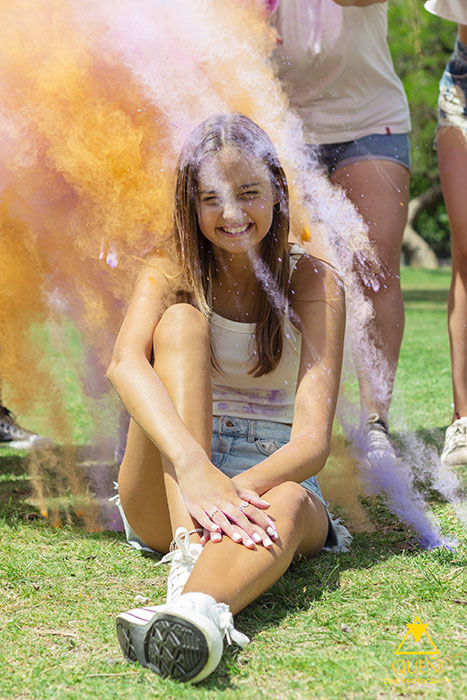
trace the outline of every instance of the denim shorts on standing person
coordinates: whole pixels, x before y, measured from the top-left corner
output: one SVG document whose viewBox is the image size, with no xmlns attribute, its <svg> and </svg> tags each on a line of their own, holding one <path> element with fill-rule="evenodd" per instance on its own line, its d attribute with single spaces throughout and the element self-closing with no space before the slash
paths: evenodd
<svg viewBox="0 0 467 700">
<path fill-rule="evenodd" d="M 215 417 L 213 419 L 212 450 L 211 462 L 228 476 L 232 477 L 259 463 L 290 441 L 291 426 L 273 421 L 252 420 L 227 416 Z M 326 511 L 329 523 L 328 536 L 322 551 L 346 552 L 353 538 L 343 524 L 329 513 L 328 504 L 323 497 L 317 479 L 313 475 L 301 484 L 321 501 Z M 136 549 L 148 552 L 155 552 L 136 535 L 126 517 L 117 494 L 111 499 L 120 511 L 128 543 Z"/>
<path fill-rule="evenodd" d="M 439 86 L 438 113 L 438 130 L 443 127 L 454 127 L 460 129 L 467 138 L 467 45 L 457 39 L 453 52 L 442 76 Z"/>
<path fill-rule="evenodd" d="M 388 134 L 371 134 L 351 141 L 326 144 L 311 147 L 324 170 L 330 175 L 338 169 L 353 163 L 370 160 L 386 160 L 398 163 L 411 171 L 410 141 L 408 134 Z"/>
</svg>

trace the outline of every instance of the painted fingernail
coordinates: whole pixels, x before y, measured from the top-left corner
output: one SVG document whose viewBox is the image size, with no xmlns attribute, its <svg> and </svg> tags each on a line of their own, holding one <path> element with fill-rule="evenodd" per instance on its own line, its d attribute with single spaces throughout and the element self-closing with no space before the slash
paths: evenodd
<svg viewBox="0 0 467 700">
<path fill-rule="evenodd" d="M 270 536 L 275 538 L 276 539 L 278 538 L 278 534 L 272 527 L 268 527 L 267 530 L 267 532 Z"/>
<path fill-rule="evenodd" d="M 234 532 L 232 536 L 233 540 L 237 542 L 241 541 L 242 538 L 240 534 L 236 532 Z"/>
<path fill-rule="evenodd" d="M 269 538 L 265 538 L 264 543 L 263 543 L 265 547 L 269 547 L 273 545 L 273 543 Z"/>
<path fill-rule="evenodd" d="M 247 538 L 247 540 L 245 542 L 246 545 L 249 546 L 254 546 L 254 544 L 255 544 L 253 540 L 249 538 Z"/>
<path fill-rule="evenodd" d="M 223 538 L 222 537 L 220 533 L 213 533 L 211 537 L 212 540 L 215 541 L 219 541 Z"/>
<path fill-rule="evenodd" d="M 252 536 L 253 540 L 257 543 L 261 542 L 261 537 L 258 533 L 254 533 Z"/>
</svg>

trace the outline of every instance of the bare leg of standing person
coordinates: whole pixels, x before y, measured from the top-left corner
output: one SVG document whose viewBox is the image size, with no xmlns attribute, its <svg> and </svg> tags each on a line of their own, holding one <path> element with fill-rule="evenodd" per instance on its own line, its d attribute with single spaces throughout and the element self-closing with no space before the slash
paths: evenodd
<svg viewBox="0 0 467 700">
<path fill-rule="evenodd" d="M 376 367 L 365 358 L 356 357 L 360 388 L 362 411 L 364 419 L 377 417 L 387 427 L 389 410 L 404 328 L 404 310 L 400 279 L 400 257 L 403 234 L 407 218 L 410 173 L 407 168 L 393 161 L 385 160 L 367 160 L 354 163 L 338 168 L 331 177 L 332 183 L 342 186 L 368 226 L 370 238 L 375 244 L 382 269 L 379 291 L 364 287 L 364 293 L 373 303 L 374 317 L 370 323 L 369 334 L 376 352 Z"/>
<path fill-rule="evenodd" d="M 448 322 L 450 346 L 454 407 L 453 424 L 448 428 L 442 458 L 448 465 L 467 464 L 467 206 L 465 198 L 465 184 L 467 180 L 467 137 L 459 128 L 441 128 L 438 134 L 438 157 L 441 181 L 450 224 L 451 237 L 452 276 L 448 306 Z"/>
</svg>

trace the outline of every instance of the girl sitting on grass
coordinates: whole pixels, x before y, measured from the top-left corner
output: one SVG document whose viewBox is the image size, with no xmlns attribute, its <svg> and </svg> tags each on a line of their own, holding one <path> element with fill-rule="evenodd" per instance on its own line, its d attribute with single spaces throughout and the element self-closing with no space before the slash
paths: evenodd
<svg viewBox="0 0 467 700">
<path fill-rule="evenodd" d="M 131 416 L 126 449 L 119 476 L 120 506 L 129 540 L 136 548 L 168 553 L 163 561 L 171 560 L 167 604 L 124 612 L 117 617 L 117 635 L 124 654 L 163 677 L 199 682 L 215 669 L 222 655 L 223 637 L 243 645 L 250 640 L 233 628 L 233 615 L 256 599 L 285 572 L 295 555 L 314 556 L 324 549 L 342 549 L 351 541 L 347 530 L 330 516 L 315 476 L 324 466 L 328 453 L 340 377 L 345 319 L 342 281 L 331 266 L 288 244 L 289 222 L 288 190 L 285 175 L 270 139 L 260 127 L 241 114 L 213 116 L 201 124 L 187 140 L 179 160 L 175 196 L 174 228 L 178 252 L 175 275 L 160 272 L 161 261 L 154 260 L 140 273 L 107 373 Z"/>
</svg>

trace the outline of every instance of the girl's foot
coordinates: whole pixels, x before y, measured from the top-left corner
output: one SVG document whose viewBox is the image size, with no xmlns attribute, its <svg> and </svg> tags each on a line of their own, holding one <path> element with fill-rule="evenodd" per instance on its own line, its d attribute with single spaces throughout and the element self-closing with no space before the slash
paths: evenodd
<svg viewBox="0 0 467 700">
<path fill-rule="evenodd" d="M 441 462 L 450 466 L 467 465 L 467 417 L 461 417 L 454 421 L 446 430 L 444 446 L 441 456 Z"/>
<path fill-rule="evenodd" d="M 183 595 L 174 603 L 160 606 L 131 610 L 118 616 L 116 621 L 118 639 L 124 655 L 132 662 L 138 662 L 162 677 L 182 681 L 200 682 L 215 670 L 222 656 L 224 635 L 230 644 L 233 640 L 240 646 L 245 646 L 249 642 L 249 638 L 234 629 L 232 615 L 228 606 L 222 603 L 218 603 L 209 595 L 202 593 L 189 593 Z"/>
</svg>

